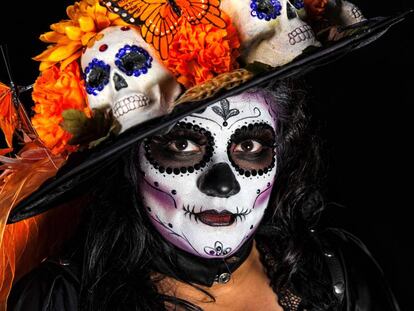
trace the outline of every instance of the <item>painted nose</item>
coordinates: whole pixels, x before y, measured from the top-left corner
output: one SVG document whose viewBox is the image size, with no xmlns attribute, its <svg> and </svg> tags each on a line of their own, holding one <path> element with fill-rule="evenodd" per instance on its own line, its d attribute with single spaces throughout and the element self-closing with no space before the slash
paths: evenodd
<svg viewBox="0 0 414 311">
<path fill-rule="evenodd" d="M 201 175 L 197 181 L 197 186 L 199 190 L 209 196 L 224 198 L 227 198 L 236 194 L 240 191 L 240 186 L 233 173 L 231 169 L 227 163 L 216 163 L 202 175 Z"/>
<path fill-rule="evenodd" d="M 117 73 L 115 73 L 113 77 L 113 79 L 116 91 L 118 91 L 122 89 L 128 87 L 128 85 L 124 78 Z"/>
</svg>

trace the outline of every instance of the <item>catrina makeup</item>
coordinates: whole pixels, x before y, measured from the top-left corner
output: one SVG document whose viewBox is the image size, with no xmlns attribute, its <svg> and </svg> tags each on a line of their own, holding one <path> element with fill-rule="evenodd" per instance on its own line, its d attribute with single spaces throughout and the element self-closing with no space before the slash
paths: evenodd
<svg viewBox="0 0 414 311">
<path fill-rule="evenodd" d="M 140 176 L 140 192 L 144 206 L 153 224 L 165 239 L 177 247 L 199 257 L 208 258 L 223 258 L 232 255 L 253 235 L 262 218 L 268 204 L 276 171 L 275 134 L 277 116 L 272 106 L 272 98 L 262 90 L 254 90 L 223 100 L 209 107 L 202 112 L 193 114 L 181 120 L 166 134 L 150 137 L 143 142 L 139 150 Z"/>
</svg>

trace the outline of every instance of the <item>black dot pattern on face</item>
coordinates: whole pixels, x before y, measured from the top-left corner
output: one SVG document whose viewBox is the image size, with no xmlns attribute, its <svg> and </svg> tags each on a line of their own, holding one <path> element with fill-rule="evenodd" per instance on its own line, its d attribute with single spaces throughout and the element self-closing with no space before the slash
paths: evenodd
<svg viewBox="0 0 414 311">
<path fill-rule="evenodd" d="M 248 130 L 246 129 L 252 130 L 255 125 L 269 125 L 266 123 L 253 123 L 255 124 L 250 124 L 247 126 L 243 126 L 240 128 L 235 130 L 235 133 L 231 135 L 231 139 L 232 140 L 228 141 L 228 145 L 227 149 L 228 157 L 232 165 L 235 169 L 240 175 L 243 175 L 248 178 L 254 176 L 254 177 L 258 176 L 262 176 L 265 174 L 269 173 L 274 168 L 275 164 L 275 157 L 273 157 L 271 164 L 266 168 L 265 169 L 255 170 L 245 170 L 241 168 L 232 160 L 230 152 L 231 147 L 233 139 L 234 136 L 239 134 L 242 130 Z"/>
<path fill-rule="evenodd" d="M 170 223 L 167 225 L 171 228 L 173 228 L 173 225 Z"/>
<path fill-rule="evenodd" d="M 153 210 L 149 207 L 147 207 L 147 210 L 150 212 Z"/>
<path fill-rule="evenodd" d="M 175 194 L 176 196 L 177 192 L 176 190 L 172 190 L 171 192 L 174 196 Z"/>
<path fill-rule="evenodd" d="M 252 230 L 254 226 L 252 225 L 251 224 L 250 230 Z"/>
<path fill-rule="evenodd" d="M 166 168 L 162 166 L 153 158 L 151 154 L 150 142 L 147 138 L 144 142 L 145 155 L 150 164 L 162 174 L 174 175 L 172 176 L 174 179 L 175 175 L 181 175 L 189 173 L 193 173 L 200 170 L 205 167 L 210 160 L 213 154 L 214 148 L 214 139 L 211 133 L 205 129 L 198 125 L 193 124 L 188 122 L 179 122 L 175 127 L 190 129 L 195 131 L 207 137 L 207 142 L 205 154 L 201 162 L 193 166 L 188 167 L 174 168 Z"/>
</svg>

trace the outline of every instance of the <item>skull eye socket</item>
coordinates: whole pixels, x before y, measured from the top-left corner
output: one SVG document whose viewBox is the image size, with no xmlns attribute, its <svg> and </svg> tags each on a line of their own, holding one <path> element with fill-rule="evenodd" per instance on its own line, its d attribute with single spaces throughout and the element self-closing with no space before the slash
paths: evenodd
<svg viewBox="0 0 414 311">
<path fill-rule="evenodd" d="M 86 68 L 85 71 L 86 90 L 88 94 L 96 96 L 99 92 L 103 90 L 105 86 L 109 83 L 110 66 L 99 60 L 95 58 L 89 64 Z"/>
<path fill-rule="evenodd" d="M 282 6 L 278 0 L 252 0 L 250 6 L 252 10 L 251 15 L 260 19 L 265 19 L 263 20 L 269 21 L 273 19 L 276 19 L 281 13 Z"/>
<path fill-rule="evenodd" d="M 151 66 L 152 62 L 152 58 L 146 50 L 142 48 L 135 45 L 131 46 L 126 44 L 124 47 L 120 49 L 116 55 L 115 63 L 120 70 L 129 76 L 133 76 L 137 77 L 142 74 L 146 74 Z"/>
</svg>

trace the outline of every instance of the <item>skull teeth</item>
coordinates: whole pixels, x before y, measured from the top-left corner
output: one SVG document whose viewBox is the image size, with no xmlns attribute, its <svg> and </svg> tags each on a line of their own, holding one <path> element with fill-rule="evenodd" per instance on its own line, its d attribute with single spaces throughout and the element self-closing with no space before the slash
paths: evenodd
<svg viewBox="0 0 414 311">
<path fill-rule="evenodd" d="M 307 40 L 314 39 L 314 34 L 312 28 L 308 25 L 304 25 L 294 29 L 293 31 L 288 34 L 290 44 L 293 45 Z"/>
<path fill-rule="evenodd" d="M 129 96 L 118 101 L 117 101 L 113 107 L 113 113 L 115 118 L 118 118 L 131 111 L 134 110 L 148 106 L 149 106 L 150 102 L 150 99 L 146 96 L 142 94 L 134 94 L 136 95 Z"/>
</svg>

